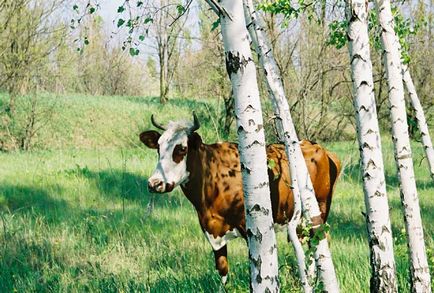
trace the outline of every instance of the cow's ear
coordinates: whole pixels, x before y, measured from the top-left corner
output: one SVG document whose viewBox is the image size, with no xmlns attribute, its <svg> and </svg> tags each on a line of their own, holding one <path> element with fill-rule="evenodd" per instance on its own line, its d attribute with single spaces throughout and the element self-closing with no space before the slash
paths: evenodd
<svg viewBox="0 0 434 293">
<path fill-rule="evenodd" d="M 198 149 L 200 146 L 202 142 L 202 140 L 200 136 L 195 132 L 190 135 L 189 134 L 188 143 L 189 148 L 196 149 Z"/>
<path fill-rule="evenodd" d="M 161 134 L 156 131 L 152 130 L 148 131 L 146 131 L 141 133 L 140 136 L 140 140 L 148 147 L 152 149 L 158 149 L 159 145 L 158 144 L 158 139 L 160 138 Z"/>
</svg>

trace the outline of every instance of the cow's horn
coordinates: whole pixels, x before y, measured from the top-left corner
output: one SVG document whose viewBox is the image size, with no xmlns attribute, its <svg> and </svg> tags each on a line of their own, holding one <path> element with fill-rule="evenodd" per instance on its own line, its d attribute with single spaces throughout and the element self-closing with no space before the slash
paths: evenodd
<svg viewBox="0 0 434 293">
<path fill-rule="evenodd" d="M 155 121 L 154 116 L 152 113 L 151 117 L 151 121 L 153 125 L 157 128 L 161 130 L 166 130 L 165 128 Z"/>
<path fill-rule="evenodd" d="M 200 124 L 198 119 L 194 111 L 193 112 L 193 117 L 194 123 L 191 129 L 190 128 L 191 133 L 192 133 L 200 128 Z"/>
</svg>

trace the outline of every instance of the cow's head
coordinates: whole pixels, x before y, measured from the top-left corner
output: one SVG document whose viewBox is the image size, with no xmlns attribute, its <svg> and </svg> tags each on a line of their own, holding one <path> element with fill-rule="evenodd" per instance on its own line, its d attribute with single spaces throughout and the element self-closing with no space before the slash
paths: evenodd
<svg viewBox="0 0 434 293">
<path fill-rule="evenodd" d="M 140 134 L 140 140 L 149 148 L 158 150 L 159 159 L 155 170 L 148 180 L 148 188 L 150 192 L 155 192 L 162 193 L 171 191 L 177 186 L 188 181 L 189 172 L 187 170 L 187 158 L 188 148 L 191 147 L 191 140 L 200 138 L 195 132 L 200 126 L 197 116 L 193 113 L 194 122 L 183 121 L 173 122 L 171 120 L 165 128 L 156 122 L 152 114 L 151 121 L 154 126 L 164 132 L 160 133 L 153 130 L 146 131 Z"/>
</svg>

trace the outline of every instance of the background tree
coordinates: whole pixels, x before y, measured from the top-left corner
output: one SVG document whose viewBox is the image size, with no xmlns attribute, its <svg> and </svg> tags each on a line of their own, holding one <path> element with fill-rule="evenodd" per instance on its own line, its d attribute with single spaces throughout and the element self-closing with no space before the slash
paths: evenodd
<svg viewBox="0 0 434 293">
<path fill-rule="evenodd" d="M 244 201 L 246 217 L 246 226 L 249 249 L 251 292 L 279 292 L 279 286 L 276 239 L 273 225 L 268 178 L 264 128 L 256 74 L 256 67 L 252 57 L 245 20 L 242 0 L 225 0 L 218 3 L 222 6 L 218 11 L 211 0 L 211 5 L 219 14 L 223 39 L 225 50 L 226 68 L 232 84 L 232 88 L 235 101 L 235 110 L 239 143 L 240 160 L 243 180 Z"/>
<path fill-rule="evenodd" d="M 358 138 L 363 171 L 363 186 L 365 195 L 366 217 L 370 250 L 371 276 L 371 292 L 397 292 L 392 233 L 389 214 L 389 207 L 385 184 L 384 167 L 381 151 L 380 133 L 379 129 L 373 88 L 374 86 L 370 56 L 368 28 L 368 7 L 364 1 L 354 0 L 347 2 L 348 38 L 348 45 L 351 63 L 354 95 L 354 105 L 356 114 Z"/>
<path fill-rule="evenodd" d="M 299 192 L 303 208 L 303 212 L 313 227 L 313 231 L 319 239 L 318 243 L 312 243 L 319 273 L 321 282 L 326 292 L 338 292 L 339 288 L 328 244 L 321 226 L 323 224 L 319 208 L 304 158 L 301 149 L 298 138 L 292 119 L 288 103 L 285 95 L 281 77 L 276 63 L 274 59 L 272 50 L 263 32 L 264 28 L 258 19 L 256 10 L 252 0 L 243 0 L 244 4 L 247 24 L 251 38 L 256 49 L 262 67 L 266 76 L 270 99 L 272 100 L 275 115 L 276 125 L 280 138 L 285 144 L 287 156 L 289 160 L 291 177 L 293 185 L 300 184 L 294 191 Z M 299 261 L 299 268 L 303 286 L 305 291 L 308 292 L 312 290 L 305 275 L 306 267 Z"/>
<path fill-rule="evenodd" d="M 375 1 L 377 10 L 379 23 L 381 27 L 381 40 L 384 52 L 384 65 L 386 69 L 391 120 L 395 159 L 398 171 L 398 176 L 400 183 L 401 201 L 403 206 L 411 265 L 411 283 L 413 292 L 431 292 L 431 283 L 423 233 L 419 202 L 413 166 L 412 155 L 408 130 L 402 71 L 401 68 L 401 58 L 399 40 L 396 36 L 390 3 L 388 0 Z"/>
</svg>

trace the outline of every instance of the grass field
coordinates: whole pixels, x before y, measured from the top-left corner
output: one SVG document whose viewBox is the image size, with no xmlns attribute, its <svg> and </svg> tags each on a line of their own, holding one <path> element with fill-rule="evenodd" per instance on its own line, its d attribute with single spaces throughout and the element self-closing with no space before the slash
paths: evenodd
<svg viewBox="0 0 434 293">
<path fill-rule="evenodd" d="M 220 280 L 215 270 L 211 248 L 202 234 L 194 208 L 178 189 L 167 195 L 152 195 L 147 192 L 146 180 L 153 170 L 157 158 L 156 153 L 138 145 L 138 131 L 150 128 L 149 117 L 153 111 L 162 122 L 180 117 L 190 118 L 192 108 L 197 111 L 203 123 L 199 132 L 208 143 L 218 140 L 215 118 L 219 104 L 193 100 L 173 100 L 166 106 L 159 106 L 156 99 L 113 97 L 56 97 L 56 111 L 51 123 L 37 138 L 38 149 L 31 152 L 0 154 L 0 292 L 149 292 L 216 292 L 220 287 Z M 338 183 L 329 220 L 331 227 L 331 249 L 342 292 L 369 292 L 369 258 L 363 214 L 364 203 L 358 164 L 358 149 L 355 142 L 325 143 L 330 150 L 338 154 L 344 165 L 343 173 Z M 388 193 L 390 200 L 400 292 L 409 292 L 407 251 L 392 149 L 389 139 L 383 138 Z M 417 178 L 431 269 L 434 262 L 434 183 L 429 178 L 425 160 L 421 164 L 422 148 L 414 142 L 413 146 Z M 249 287 L 247 247 L 242 239 L 236 239 L 229 244 L 230 273 L 227 288 L 228 292 L 247 292 Z M 280 278 L 282 292 L 299 292 L 295 262 L 290 244 L 286 243 L 286 235 L 281 231 L 278 235 Z"/>
</svg>

